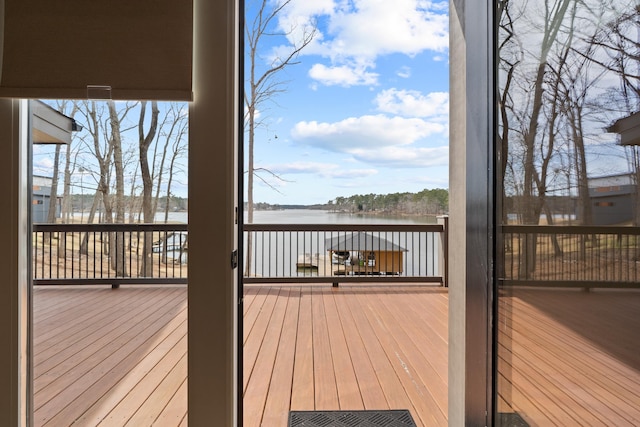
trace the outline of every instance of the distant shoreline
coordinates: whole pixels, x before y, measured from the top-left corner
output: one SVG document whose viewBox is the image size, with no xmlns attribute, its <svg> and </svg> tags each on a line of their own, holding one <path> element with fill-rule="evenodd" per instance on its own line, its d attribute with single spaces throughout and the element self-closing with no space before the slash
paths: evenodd
<svg viewBox="0 0 640 427">
<path fill-rule="evenodd" d="M 347 215 L 366 216 L 387 216 L 412 218 L 419 217 L 429 217 L 436 218 L 440 216 L 447 215 L 446 213 L 438 214 L 410 213 L 398 211 L 382 211 L 378 210 L 374 211 L 353 211 L 332 209 L 328 206 L 308 205 L 272 205 L 268 208 L 255 208 L 254 211 L 266 212 L 292 210 L 308 210 L 325 211 L 331 214 Z"/>
</svg>

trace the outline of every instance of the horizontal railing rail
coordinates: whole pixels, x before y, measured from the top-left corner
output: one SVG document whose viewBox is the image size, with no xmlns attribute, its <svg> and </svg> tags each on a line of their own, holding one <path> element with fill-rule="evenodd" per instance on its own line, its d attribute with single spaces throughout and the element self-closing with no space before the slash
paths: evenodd
<svg viewBox="0 0 640 427">
<path fill-rule="evenodd" d="M 519 285 L 594 288 L 621 288 L 640 287 L 640 228 L 624 226 L 567 226 L 505 225 L 500 227 L 501 233 L 500 237 L 504 251 L 504 259 L 498 263 L 498 274 L 502 285 L 515 286 Z"/>
<path fill-rule="evenodd" d="M 33 281 L 35 285 L 62 285 L 107 284 L 117 287 L 123 284 L 187 284 L 187 224 L 33 224 Z"/>
<path fill-rule="evenodd" d="M 438 283 L 446 286 L 446 256 L 447 244 L 445 224 L 407 225 L 389 224 L 244 224 L 244 283 L 331 283 L 337 287 L 338 283 L 361 282 L 407 282 Z"/>
</svg>

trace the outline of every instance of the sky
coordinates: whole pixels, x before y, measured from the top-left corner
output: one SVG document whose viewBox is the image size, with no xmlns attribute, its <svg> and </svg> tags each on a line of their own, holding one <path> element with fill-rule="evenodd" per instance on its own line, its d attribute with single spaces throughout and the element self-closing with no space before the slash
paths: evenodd
<svg viewBox="0 0 640 427">
<path fill-rule="evenodd" d="M 309 23 L 317 22 L 316 36 L 295 61 L 277 74 L 275 78 L 283 90 L 257 107 L 260 126 L 256 132 L 255 167 L 264 170 L 256 180 L 254 201 L 278 204 L 316 204 L 356 194 L 410 192 L 436 188 L 448 188 L 448 72 L 448 3 L 413 0 L 316 0 L 293 0 L 277 17 L 278 34 L 287 36 L 265 36 L 256 65 L 259 70 L 287 53 Z M 247 22 L 252 21 L 257 6 L 254 0 L 246 0 Z"/>
</svg>

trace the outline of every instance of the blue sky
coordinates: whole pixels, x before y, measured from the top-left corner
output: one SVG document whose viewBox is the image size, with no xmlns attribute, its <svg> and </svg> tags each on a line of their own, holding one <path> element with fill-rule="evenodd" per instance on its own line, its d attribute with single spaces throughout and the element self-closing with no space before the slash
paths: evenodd
<svg viewBox="0 0 640 427">
<path fill-rule="evenodd" d="M 255 201 L 285 204 L 305 204 L 324 203 L 337 197 L 373 193 L 416 192 L 426 188 L 448 188 L 448 2 L 397 0 L 313 1 L 293 0 L 279 16 L 279 33 L 290 33 L 288 38 L 271 36 L 260 48 L 262 60 L 269 61 L 286 51 L 307 22 L 318 22 L 317 34 L 312 43 L 304 49 L 296 64 L 288 66 L 275 79 L 286 82 L 286 90 L 259 107 L 259 119 L 264 125 L 256 131 L 255 167 L 268 169 L 284 180 L 280 180 L 267 174 L 260 175 L 267 183 L 256 180 Z M 247 20 L 255 13 L 255 2 L 247 0 Z"/>
</svg>

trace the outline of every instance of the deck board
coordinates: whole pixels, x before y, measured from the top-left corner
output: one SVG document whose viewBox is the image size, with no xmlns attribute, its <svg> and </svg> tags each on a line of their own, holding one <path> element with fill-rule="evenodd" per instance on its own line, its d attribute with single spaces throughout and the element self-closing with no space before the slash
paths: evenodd
<svg viewBox="0 0 640 427">
<path fill-rule="evenodd" d="M 39 345 L 38 340 L 33 344 L 39 348 L 34 357 L 36 376 L 46 375 L 51 378 L 57 378 L 62 373 L 71 368 L 77 369 L 79 363 L 116 339 L 135 322 L 139 322 L 147 314 L 157 313 L 156 304 L 160 304 L 164 301 L 165 295 L 156 295 L 142 301 L 137 305 L 125 305 L 123 310 L 119 308 L 112 310 L 106 309 L 107 315 L 98 314 L 90 321 L 86 321 L 84 316 L 74 317 L 72 313 L 65 314 L 47 324 L 39 320 L 35 324 L 35 334 L 38 335 L 38 329 L 54 326 L 54 329 L 68 329 L 60 333 L 49 335 L 46 339 L 47 344 Z M 35 391 L 47 385 L 47 381 L 39 381 Z M 91 307 L 81 302 L 82 306 Z M 135 294 L 131 299 L 135 302 Z"/>
<path fill-rule="evenodd" d="M 299 312 L 297 326 L 297 333 L 295 351 L 295 357 L 292 386 L 291 391 L 291 410 L 304 410 L 315 409 L 315 395 L 313 351 L 313 327 L 311 293 L 311 288 L 301 288 L 299 296 Z"/>
<path fill-rule="evenodd" d="M 282 289 L 276 296 L 274 307 L 265 330 L 255 364 L 251 372 L 245 371 L 247 384 L 252 384 L 246 390 L 244 394 L 244 426 L 249 427 L 260 426 L 270 384 L 275 364 L 275 360 L 278 353 L 281 334 L 282 334 L 286 311 L 289 300 L 289 289 Z"/>
<path fill-rule="evenodd" d="M 127 375 L 127 377 L 118 383 L 120 388 L 127 391 L 127 394 L 121 393 L 107 393 L 78 418 L 78 421 L 87 425 L 96 425 L 103 420 L 108 418 L 113 412 L 116 407 L 122 407 L 122 401 L 131 395 L 131 392 L 140 393 L 140 382 L 146 378 L 146 373 L 154 371 L 159 367 L 159 363 L 163 360 L 165 354 L 174 351 L 186 350 L 186 340 L 185 329 L 186 325 L 183 322 L 167 336 L 167 338 L 159 345 Z M 184 377 L 182 381 L 186 381 L 186 377 Z M 186 414 L 186 410 L 182 415 Z"/>
<path fill-rule="evenodd" d="M 267 332 L 272 314 L 278 298 L 279 288 L 271 288 L 265 297 L 261 304 L 256 305 L 253 309 L 244 316 L 249 317 L 252 311 L 258 311 L 255 315 L 255 322 L 252 327 L 249 325 L 245 325 L 246 337 L 245 336 L 244 350 L 243 371 L 244 375 L 243 384 L 243 395 L 246 394 L 248 383 L 252 375 L 262 345 L 264 341 L 264 337 Z"/>
<path fill-rule="evenodd" d="M 340 409 L 338 397 L 338 392 L 333 361 L 334 356 L 332 352 L 322 290 L 321 288 L 314 288 L 311 294 L 312 298 L 312 312 L 313 324 L 312 328 L 313 346 L 314 375 L 315 393 L 315 410 L 336 410 Z"/>
<path fill-rule="evenodd" d="M 383 347 L 374 325 L 370 323 L 370 321 L 363 308 L 367 307 L 361 303 L 356 292 L 344 293 L 345 299 L 349 305 L 353 318 L 357 325 L 366 351 L 387 402 L 388 409 L 409 409 L 415 418 L 416 413 L 413 405 L 407 396 L 402 383 L 393 368 L 392 363 L 389 358 Z M 372 407 L 366 409 L 387 409 L 387 407 L 381 408 Z"/>
<path fill-rule="evenodd" d="M 423 332 L 426 328 L 424 323 L 420 323 L 407 316 L 403 307 L 405 303 L 399 304 L 387 295 L 377 295 L 378 311 L 384 318 L 389 329 L 389 335 L 394 338 L 397 353 L 401 355 L 400 359 L 404 369 L 419 395 L 430 397 L 422 399 L 418 397 L 419 403 L 415 402 L 416 408 L 423 402 L 427 413 L 432 415 L 425 424 L 437 423 L 439 425 L 446 423 L 447 405 L 447 394 L 448 390 L 446 369 L 447 365 L 447 353 L 435 352 L 428 355 L 429 347 L 423 344 L 435 342 L 424 337 Z M 403 300 L 410 301 L 405 305 L 411 305 L 410 295 L 404 294 Z M 433 363 L 443 369 L 440 373 Z M 394 327 L 401 324 L 403 327 Z"/>
<path fill-rule="evenodd" d="M 186 425 L 187 413 L 187 381 L 185 376 L 183 381 L 175 392 L 171 399 L 162 411 L 157 420 L 157 426 L 171 426 Z"/>
<path fill-rule="evenodd" d="M 393 284 L 391 290 L 382 286 L 343 285 L 338 288 L 322 285 L 246 286 L 244 302 L 244 358 L 245 426 L 285 426 L 289 410 L 340 409 L 409 409 L 420 426 L 446 425 L 446 417 L 441 414 L 435 417 L 420 411 L 442 412 L 441 406 L 446 404 L 446 389 L 422 383 L 426 377 L 440 383 L 446 376 L 446 290 L 437 287 Z M 108 425 L 144 425 L 187 426 L 187 335 L 186 286 L 124 286 L 116 290 L 105 287 L 39 287 L 34 291 L 35 426 L 71 425 L 87 426 Z"/>
<path fill-rule="evenodd" d="M 334 368 L 339 405 L 341 409 L 358 410 L 364 409 L 364 405 L 356 375 L 354 366 L 358 363 L 357 359 L 352 358 L 347 342 L 342 324 L 341 318 L 338 313 L 335 302 L 334 294 L 340 293 L 334 288 L 326 288 L 322 293 L 329 335 L 330 346 L 333 357 L 332 357 Z"/>
<path fill-rule="evenodd" d="M 282 426 L 289 410 L 408 409 L 420 427 L 447 425 L 448 290 L 432 286 L 404 285 L 374 286 L 343 284 L 338 289 L 325 285 L 246 286 L 244 313 L 245 426 Z M 185 286 L 124 286 L 116 290 L 105 287 L 37 287 L 34 292 L 34 418 L 36 427 L 68 425 L 140 425 L 187 426 L 187 298 Z M 640 354 L 637 350 L 637 332 L 640 328 L 640 291 L 557 291 L 517 288 L 499 299 L 499 410 L 519 413 L 531 426 L 600 425 L 632 426 L 640 424 Z"/>
<path fill-rule="evenodd" d="M 300 298 L 295 298 L 295 293 L 300 291 L 294 288 L 291 292 L 288 302 L 279 342 L 277 346 L 277 353 L 273 365 L 273 369 L 260 425 L 283 426 L 287 425 L 288 415 L 288 410 L 291 400 L 291 393 L 295 361 L 295 355 L 296 339 L 298 335 L 298 321 L 300 306 Z M 252 404 L 249 402 L 244 402 L 247 407 Z"/>
</svg>

